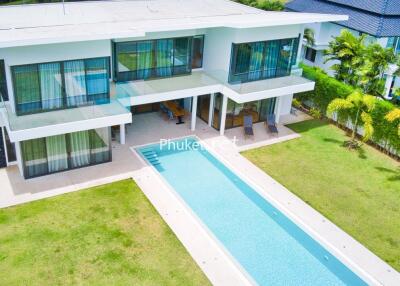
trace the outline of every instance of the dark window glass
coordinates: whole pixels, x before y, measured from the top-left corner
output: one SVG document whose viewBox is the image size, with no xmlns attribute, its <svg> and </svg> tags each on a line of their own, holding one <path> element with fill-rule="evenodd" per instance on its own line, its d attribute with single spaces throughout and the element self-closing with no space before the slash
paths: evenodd
<svg viewBox="0 0 400 286">
<path fill-rule="evenodd" d="M 202 36 L 196 36 L 193 38 L 192 47 L 193 47 L 192 52 L 192 69 L 201 68 L 202 68 L 203 60 L 204 40 L 204 35 L 200 35 Z"/>
<path fill-rule="evenodd" d="M 68 108 L 91 104 L 100 104 L 109 102 L 109 58 L 95 58 L 89 59 L 60 62 L 45 63 L 19 66 L 13 66 L 12 70 L 16 103 L 16 110 L 18 115 Z"/>
<path fill-rule="evenodd" d="M 273 40 L 274 41 L 233 44 L 231 64 L 229 78 L 229 83 L 236 83 L 260 80 L 263 79 L 290 75 L 292 65 L 296 63 L 296 59 L 299 39 L 294 37 L 293 39 Z"/>
<path fill-rule="evenodd" d="M 315 62 L 316 56 L 316 50 L 312 48 L 308 47 L 306 47 L 305 54 L 305 59 L 306 59 L 311 62 Z"/>
<path fill-rule="evenodd" d="M 12 162 L 16 161 L 15 143 L 12 143 L 10 140 L 9 136 L 5 127 L 3 128 L 4 132 L 6 145 L 7 156 L 8 162 Z"/>
<path fill-rule="evenodd" d="M 182 37 L 184 38 L 150 40 L 133 42 L 114 43 L 115 71 L 115 77 L 116 81 L 125 81 L 146 79 L 164 77 L 190 73 L 192 64 L 192 37 Z"/>
<path fill-rule="evenodd" d="M 5 65 L 4 60 L 0 60 L 0 91 L 2 98 L 4 101 L 8 101 L 8 94 L 6 76 Z"/>
<path fill-rule="evenodd" d="M 110 128 L 99 128 L 101 129 L 88 130 L 36 139 L 21 142 L 22 155 L 24 170 L 24 174 L 25 178 L 29 178 L 81 167 L 107 162 L 111 161 L 110 132 Z"/>
</svg>

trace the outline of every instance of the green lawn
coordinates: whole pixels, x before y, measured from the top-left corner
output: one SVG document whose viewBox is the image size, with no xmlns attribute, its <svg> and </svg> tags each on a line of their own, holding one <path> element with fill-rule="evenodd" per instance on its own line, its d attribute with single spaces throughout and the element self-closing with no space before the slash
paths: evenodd
<svg viewBox="0 0 400 286">
<path fill-rule="evenodd" d="M 131 179 L 115 183 L 0 210 L 0 285 L 209 285 L 208 280 L 135 183 Z"/>
<path fill-rule="evenodd" d="M 244 152 L 242 154 L 298 196 L 395 268 L 400 271 L 400 172 L 398 163 L 369 146 L 364 145 L 360 151 L 351 151 L 341 146 L 344 140 L 348 139 L 342 130 L 333 125 L 317 120 L 312 120 L 287 126 L 301 134 L 302 138 Z"/>
</svg>

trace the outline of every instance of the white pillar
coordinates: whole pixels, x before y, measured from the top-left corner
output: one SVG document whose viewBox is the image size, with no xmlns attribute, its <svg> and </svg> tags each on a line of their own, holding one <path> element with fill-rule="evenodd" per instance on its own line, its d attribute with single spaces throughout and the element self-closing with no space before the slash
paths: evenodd
<svg viewBox="0 0 400 286">
<path fill-rule="evenodd" d="M 191 131 L 195 131 L 196 122 L 197 110 L 197 102 L 198 96 L 193 96 L 192 99 L 192 103 L 191 120 Z"/>
<path fill-rule="evenodd" d="M 21 151 L 20 142 L 15 142 L 15 147 L 17 162 L 20 173 L 22 177 L 24 177 L 23 166 L 22 162 L 22 158 Z"/>
<path fill-rule="evenodd" d="M 210 95 L 210 104 L 209 109 L 208 126 L 212 127 L 212 123 L 214 111 L 215 94 L 213 93 L 211 94 Z"/>
<path fill-rule="evenodd" d="M 389 95 L 393 80 L 393 75 L 391 75 L 387 74 L 387 76 L 385 84 L 384 94 L 384 98 L 389 99 L 391 99 L 390 95 Z"/>
<path fill-rule="evenodd" d="M 276 97 L 275 115 L 276 124 L 277 123 L 279 123 L 280 116 L 281 112 L 281 108 L 282 102 L 281 97 Z"/>
<path fill-rule="evenodd" d="M 120 144 L 124 145 L 126 143 L 125 140 L 126 142 L 125 137 L 126 137 L 125 132 L 125 124 L 121 124 L 120 127 Z"/>
<path fill-rule="evenodd" d="M 224 135 L 225 125 L 226 118 L 227 104 L 228 99 L 226 95 L 224 94 L 223 93 L 223 97 L 222 106 L 220 112 L 221 116 L 220 117 L 220 135 Z"/>
</svg>

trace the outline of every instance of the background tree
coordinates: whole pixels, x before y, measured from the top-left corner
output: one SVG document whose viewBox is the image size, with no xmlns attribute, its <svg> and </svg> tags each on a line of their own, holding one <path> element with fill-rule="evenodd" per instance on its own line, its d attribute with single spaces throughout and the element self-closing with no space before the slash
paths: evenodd
<svg viewBox="0 0 400 286">
<path fill-rule="evenodd" d="M 386 49 L 382 47 L 379 44 L 375 43 L 366 47 L 364 51 L 364 60 L 362 64 L 357 72 L 358 78 L 357 86 L 363 89 L 365 93 L 374 95 L 378 96 L 383 94 L 385 82 L 382 78 L 385 72 L 388 69 L 389 65 L 396 62 L 396 57 L 393 49 Z"/>
<path fill-rule="evenodd" d="M 354 36 L 348 29 L 344 29 L 339 36 L 333 38 L 335 39 L 329 43 L 329 48 L 323 52 L 326 57 L 325 63 L 331 61 L 339 61 L 331 67 L 335 72 L 335 78 L 348 84 L 355 86 L 359 80 L 357 73 L 364 61 L 363 57 L 365 49 L 364 41 L 366 36 L 362 35 L 359 37 Z"/>
<path fill-rule="evenodd" d="M 284 0 L 235 0 L 236 2 L 250 6 L 264 10 L 269 11 L 282 11 L 284 10 L 286 1 Z"/>
<path fill-rule="evenodd" d="M 398 126 L 398 134 L 400 137 L 400 109 L 398 108 L 396 108 L 394 109 L 388 113 L 385 117 L 386 120 L 392 123 L 397 121 L 399 123 Z"/>
<path fill-rule="evenodd" d="M 358 127 L 362 124 L 364 132 L 363 141 L 368 141 L 372 137 L 374 130 L 373 126 L 373 122 L 371 114 L 375 106 L 376 98 L 371 95 L 366 95 L 359 90 L 357 90 L 348 95 L 346 99 L 341 98 L 337 98 L 331 101 L 327 109 L 327 114 L 332 117 L 335 112 L 339 116 L 344 113 L 346 120 L 351 118 L 352 124 L 352 129 L 351 140 L 344 144 L 350 148 L 357 148 L 359 145 L 356 139 Z"/>
<path fill-rule="evenodd" d="M 304 31 L 304 39 L 306 40 L 307 44 L 307 45 L 312 46 L 315 44 L 315 39 L 314 30 L 310 28 L 306 28 Z"/>
</svg>

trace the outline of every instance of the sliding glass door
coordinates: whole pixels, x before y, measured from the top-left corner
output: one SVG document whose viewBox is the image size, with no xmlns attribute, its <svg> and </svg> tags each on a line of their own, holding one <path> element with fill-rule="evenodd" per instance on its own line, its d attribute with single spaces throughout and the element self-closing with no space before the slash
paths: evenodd
<svg viewBox="0 0 400 286">
<path fill-rule="evenodd" d="M 7 86 L 6 73 L 4 60 L 0 60 L 0 93 L 4 101 L 8 101 L 8 93 Z"/>
<path fill-rule="evenodd" d="M 86 166 L 96 164 L 107 162 L 111 161 L 110 132 L 110 128 L 103 128 L 91 130 L 81 131 L 68 134 L 59 135 L 43 138 L 29 140 L 21 142 L 21 147 L 25 178 L 29 178 Z"/>
<path fill-rule="evenodd" d="M 46 63 L 18 66 L 13 66 L 12 71 L 15 95 L 16 99 L 16 110 L 18 115 L 34 113 L 53 110 L 80 106 L 88 104 L 97 104 L 108 103 L 110 99 L 109 93 L 109 58 L 96 58 L 92 59 L 76 60 L 70 61 Z"/>
<path fill-rule="evenodd" d="M 292 65 L 296 63 L 298 44 L 299 38 L 293 38 L 289 39 L 274 40 L 270 41 L 234 44 L 232 46 L 232 54 L 229 78 L 229 83 L 240 83 L 290 75 Z"/>
<path fill-rule="evenodd" d="M 114 42 L 114 63 L 115 77 L 116 81 L 121 81 L 142 80 L 154 78 L 167 77 L 190 73 L 192 68 L 192 37 L 183 37 L 179 38 L 162 39 L 127 42 Z M 202 51 L 196 55 L 202 56 Z M 196 64 L 200 65 L 200 61 Z"/>
</svg>

